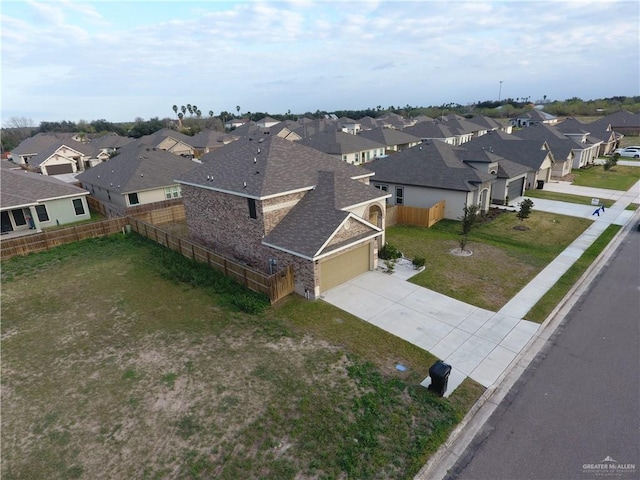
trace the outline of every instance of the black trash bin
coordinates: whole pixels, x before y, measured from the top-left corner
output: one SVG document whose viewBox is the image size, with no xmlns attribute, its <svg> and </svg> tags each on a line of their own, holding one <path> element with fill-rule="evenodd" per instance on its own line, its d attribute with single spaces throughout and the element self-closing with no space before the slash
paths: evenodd
<svg viewBox="0 0 640 480">
<path fill-rule="evenodd" d="M 437 360 L 429 369 L 429 375 L 431 379 L 431 383 L 428 388 L 430 390 L 442 397 L 446 391 L 448 383 L 448 379 L 451 371 L 451 366 L 440 360 Z"/>
<path fill-rule="evenodd" d="M 544 180 L 537 180 L 537 189 L 543 189 L 544 187 Z"/>
</svg>

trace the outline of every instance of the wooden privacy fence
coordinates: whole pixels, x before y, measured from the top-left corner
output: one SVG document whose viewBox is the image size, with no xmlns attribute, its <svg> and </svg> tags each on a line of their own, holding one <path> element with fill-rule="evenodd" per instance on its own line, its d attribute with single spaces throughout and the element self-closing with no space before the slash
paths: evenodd
<svg viewBox="0 0 640 480">
<path fill-rule="evenodd" d="M 398 205 L 387 207 L 386 212 L 386 226 L 392 226 L 397 224 L 421 226 L 426 227 L 430 227 L 440 220 L 444 218 L 445 201 L 443 200 L 428 208 L 413 207 Z"/>
<path fill-rule="evenodd" d="M 271 276 L 253 269 L 220 255 L 206 248 L 136 218 L 129 217 L 129 223 L 133 231 L 185 256 L 199 262 L 204 263 L 234 279 L 249 289 L 267 295 L 273 304 L 294 291 L 294 279 L 293 268 L 289 266 Z"/>
<path fill-rule="evenodd" d="M 128 223 L 127 218 L 116 218 L 108 220 L 71 227 L 57 229 L 9 239 L 0 241 L 0 253 L 2 260 L 7 259 L 17 255 L 24 255 L 35 252 L 45 251 L 63 244 L 70 243 L 90 238 L 99 237 L 116 233 L 122 231 Z"/>
</svg>

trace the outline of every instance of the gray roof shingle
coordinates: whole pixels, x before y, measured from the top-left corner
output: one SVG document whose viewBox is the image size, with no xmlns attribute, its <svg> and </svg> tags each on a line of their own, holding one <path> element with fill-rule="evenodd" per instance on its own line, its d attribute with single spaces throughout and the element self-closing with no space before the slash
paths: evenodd
<svg viewBox="0 0 640 480">
<path fill-rule="evenodd" d="M 367 168 L 375 172 L 374 181 L 380 182 L 436 188 L 460 191 L 473 191 L 477 189 L 477 184 L 493 180 L 493 176 L 475 169 L 465 164 L 458 158 L 457 153 L 453 147 L 443 142 L 437 141 L 424 143 L 385 158 L 375 160 L 367 164 Z"/>
<path fill-rule="evenodd" d="M 257 199 L 281 195 L 288 192 L 310 190 L 318 183 L 318 171 L 332 171 L 336 173 L 337 183 L 344 179 L 348 180 L 337 194 L 339 198 L 338 204 L 342 208 L 380 198 L 382 192 L 353 179 L 374 175 L 364 168 L 350 165 L 316 150 L 276 136 L 266 136 L 255 138 L 243 138 L 222 147 L 202 157 L 203 165 L 178 177 L 178 182 Z"/>
<path fill-rule="evenodd" d="M 35 204 L 44 201 L 63 197 L 88 195 L 90 193 L 83 189 L 51 177 L 21 170 L 13 170 L 7 169 L 2 171 L 1 180 L 0 203 L 0 208 L 6 209 Z"/>
<path fill-rule="evenodd" d="M 327 129 L 312 136 L 306 137 L 298 141 L 301 144 L 331 155 L 341 155 L 370 150 L 384 148 L 385 144 L 377 141 L 371 140 L 360 135 L 355 135 L 332 129 Z"/>
<path fill-rule="evenodd" d="M 196 162 L 160 149 L 154 149 L 140 142 L 136 141 L 121 149 L 119 154 L 111 159 L 83 172 L 76 177 L 80 182 L 97 186 L 123 194 L 164 187 L 176 184 L 175 178 L 199 166 Z"/>
</svg>

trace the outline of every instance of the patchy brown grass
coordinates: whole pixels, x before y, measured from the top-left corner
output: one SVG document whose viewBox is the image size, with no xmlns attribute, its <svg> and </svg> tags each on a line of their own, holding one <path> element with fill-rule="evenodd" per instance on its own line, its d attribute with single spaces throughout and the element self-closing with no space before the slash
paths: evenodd
<svg viewBox="0 0 640 480">
<path fill-rule="evenodd" d="M 148 242 L 120 236 L 115 239 L 93 240 L 3 262 L 2 277 L 2 479 L 29 478 L 275 478 L 406 478 L 415 474 L 482 392 L 482 388 L 469 380 L 447 400 L 435 397 L 417 384 L 426 376 L 433 356 L 324 303 L 292 298 L 258 315 L 249 315 L 229 307 L 215 291 L 172 281 L 164 276 L 157 261 L 159 250 Z M 393 366 L 398 360 L 407 364 L 408 372 L 398 372 Z M 188 262 L 177 265 L 189 269 Z"/>
</svg>

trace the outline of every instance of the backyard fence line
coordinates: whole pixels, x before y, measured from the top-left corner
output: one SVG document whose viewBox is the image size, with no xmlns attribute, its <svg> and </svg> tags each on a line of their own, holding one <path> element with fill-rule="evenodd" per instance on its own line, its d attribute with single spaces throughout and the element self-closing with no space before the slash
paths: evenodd
<svg viewBox="0 0 640 480">
<path fill-rule="evenodd" d="M 414 207 L 400 205 L 388 206 L 386 210 L 386 225 L 387 227 L 399 224 L 406 225 L 413 225 L 417 226 L 430 227 L 444 218 L 445 201 L 443 200 L 428 208 Z"/>
<path fill-rule="evenodd" d="M 91 238 L 100 237 L 117 233 L 122 231 L 128 223 L 127 218 L 113 218 L 108 220 L 52 230 L 45 231 L 40 233 L 7 239 L 0 242 L 0 257 L 4 260 L 17 255 L 25 255 L 31 253 L 45 251 L 61 245 Z"/>
<path fill-rule="evenodd" d="M 250 290 L 264 294 L 274 303 L 288 295 L 294 291 L 294 279 L 293 268 L 289 266 L 271 275 L 255 270 L 234 260 L 221 255 L 200 245 L 136 218 L 129 217 L 129 222 L 133 231 L 185 256 L 195 261 L 206 264 L 242 284 Z"/>
</svg>

